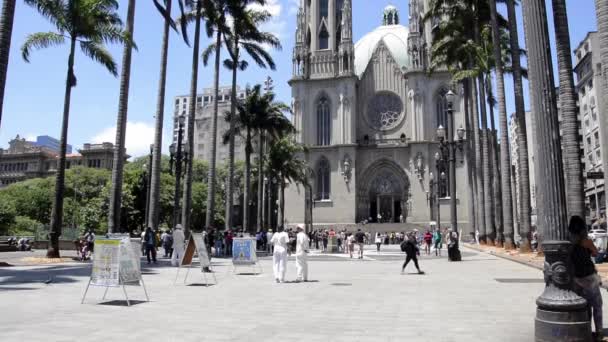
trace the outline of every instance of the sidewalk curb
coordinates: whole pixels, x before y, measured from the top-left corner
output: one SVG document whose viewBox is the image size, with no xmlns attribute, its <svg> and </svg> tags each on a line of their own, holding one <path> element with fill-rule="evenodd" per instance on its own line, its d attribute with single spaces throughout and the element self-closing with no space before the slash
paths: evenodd
<svg viewBox="0 0 608 342">
<path fill-rule="evenodd" d="M 464 244 L 465 246 L 466 247 L 481 253 L 485 253 L 491 255 L 514 262 L 530 267 L 535 268 L 542 271 L 543 269 L 542 267 L 534 264 L 534 263 L 526 261 L 523 261 L 513 257 L 500 254 L 497 254 L 491 251 L 486 251 L 473 245 L 468 244 Z M 602 282 L 603 283 L 599 286 L 604 289 L 608 290 L 608 282 Z"/>
</svg>

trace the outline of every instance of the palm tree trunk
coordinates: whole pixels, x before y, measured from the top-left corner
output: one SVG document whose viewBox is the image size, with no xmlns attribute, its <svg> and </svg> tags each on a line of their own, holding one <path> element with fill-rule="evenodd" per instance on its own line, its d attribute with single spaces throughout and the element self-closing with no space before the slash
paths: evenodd
<svg viewBox="0 0 608 342">
<path fill-rule="evenodd" d="M 128 106 L 130 78 L 133 42 L 126 42 L 124 47 L 123 54 L 119 101 L 119 105 L 117 119 L 115 148 L 114 153 L 111 190 L 108 217 L 108 233 L 113 233 L 121 229 L 121 209 L 122 195 L 123 169 L 125 154 L 125 146 Z M 133 40 L 135 8 L 136 0 L 129 0 L 127 12 L 126 32 Z"/>
<path fill-rule="evenodd" d="M 218 100 L 219 94 L 219 83 L 221 44 L 221 33 L 218 29 L 216 33 L 216 45 L 214 71 L 214 88 L 213 109 L 212 126 L 211 128 L 212 136 L 209 166 L 207 203 L 206 214 L 206 228 L 212 227 L 214 223 L 215 199 L 216 177 L 216 161 L 217 139 Z"/>
<path fill-rule="evenodd" d="M 486 76 L 486 83 L 488 91 L 489 119 L 490 117 L 489 146 L 489 155 L 492 161 L 491 164 L 492 189 L 493 211 L 492 213 L 494 218 L 493 223 L 495 225 L 497 234 L 497 245 L 502 246 L 504 242 L 502 219 L 502 209 L 501 194 L 499 162 L 499 156 L 497 136 L 495 121 L 494 107 L 489 99 L 494 98 L 492 80 L 488 73 Z"/>
<path fill-rule="evenodd" d="M 62 232 L 64 188 L 65 178 L 66 154 L 66 150 L 71 98 L 72 87 L 76 86 L 76 80 L 73 72 L 75 52 L 76 37 L 72 37 L 70 44 L 70 52 L 68 62 L 68 67 L 66 79 L 62 125 L 60 143 L 59 157 L 56 176 L 55 189 L 55 194 L 52 208 L 50 234 L 50 240 L 47 251 L 47 258 L 60 258 L 59 245 L 59 238 Z"/>
<path fill-rule="evenodd" d="M 235 163 L 235 138 L 236 116 L 236 100 L 237 95 L 236 90 L 237 83 L 238 57 L 239 56 L 238 39 L 235 39 L 234 45 L 235 50 L 233 58 L 231 108 L 231 116 L 229 132 L 230 132 L 229 139 L 229 159 L 228 180 L 226 198 L 226 212 L 225 225 L 226 229 L 231 229 L 233 220 L 233 203 Z"/>
<path fill-rule="evenodd" d="M 475 237 L 475 233 L 478 229 L 476 217 L 476 197 L 475 184 L 474 157 L 474 140 L 469 138 L 466 142 L 467 177 L 468 187 L 471 191 L 468 191 L 469 210 L 468 215 L 470 223 L 469 226 L 470 231 Z M 464 105 L 465 113 L 465 128 L 467 132 L 471 132 L 471 114 L 472 110 L 469 106 L 471 94 L 470 83 L 469 79 L 465 79 L 463 82 L 464 95 L 465 107 Z M 431 221 L 433 211 L 431 207 Z"/>
<path fill-rule="evenodd" d="M 149 224 L 154 230 L 158 229 L 160 216 L 159 211 L 160 191 L 162 138 L 163 131 L 164 109 L 165 103 L 166 81 L 168 55 L 169 33 L 170 23 L 165 17 L 164 21 L 163 36 L 161 50 L 161 58 L 159 84 L 157 98 L 157 104 L 155 122 L 155 136 L 154 140 L 152 170 L 150 193 Z M 166 11 L 171 14 L 171 8 L 172 0 L 166 0 Z"/>
<path fill-rule="evenodd" d="M 491 175 L 490 171 L 491 165 L 491 161 L 489 155 L 489 138 L 487 122 L 486 96 L 484 75 L 478 77 L 480 93 L 479 98 L 480 102 L 481 134 L 482 166 L 484 195 L 483 199 L 484 203 L 484 218 L 483 223 L 485 226 L 487 244 L 494 245 L 496 236 L 496 232 L 494 224 L 493 206 L 491 182 Z"/>
<path fill-rule="evenodd" d="M 244 208 L 243 209 L 243 230 L 249 233 L 250 229 L 249 223 L 250 209 L 249 200 L 250 195 L 251 171 L 251 138 L 251 128 L 247 127 L 246 137 L 245 158 L 244 182 L 243 201 Z"/>
<path fill-rule="evenodd" d="M 264 227 L 263 228 L 264 214 L 264 178 L 263 157 L 265 138 L 264 131 L 260 129 L 258 133 L 259 138 L 258 155 L 258 180 L 257 213 L 257 231 L 262 231 Z"/>
<path fill-rule="evenodd" d="M 0 20 L 0 128 L 1 124 L 3 109 L 3 104 L 5 89 L 11 42 L 16 0 L 3 0 L 2 12 Z"/>
<path fill-rule="evenodd" d="M 190 233 L 190 222 L 192 202 L 193 165 L 194 155 L 194 131 L 196 115 L 197 101 L 197 87 L 199 67 L 199 54 L 202 5 L 203 1 L 198 0 L 196 7 L 195 29 L 193 49 L 191 75 L 191 85 L 189 97 L 189 107 L 187 128 L 187 132 L 188 156 L 186 160 L 186 167 L 184 181 L 184 186 L 181 219 L 181 223 L 184 229 L 185 236 L 188 237 Z"/>
<path fill-rule="evenodd" d="M 499 110 L 499 122 L 501 134 L 500 145 L 501 162 L 500 167 L 502 195 L 503 223 L 503 227 L 506 238 L 509 245 L 513 243 L 513 226 L 511 186 L 510 149 L 509 143 L 507 114 L 505 94 L 504 74 L 502 62 L 502 50 L 500 44 L 493 44 L 495 64 L 498 106 Z M 496 4 L 496 0 L 490 0 L 493 41 L 500 42 L 500 34 L 498 27 Z"/>
<path fill-rule="evenodd" d="M 484 192 L 483 181 L 482 164 L 481 145 L 480 136 L 478 106 L 478 86 L 475 78 L 470 78 L 470 80 L 472 95 L 468 102 L 471 109 L 471 113 L 473 128 L 473 145 L 474 150 L 473 157 L 475 163 L 477 199 L 476 213 L 477 211 L 476 220 L 479 231 L 479 237 L 480 243 L 486 243 L 487 231 L 484 223 L 485 215 L 485 208 L 481 203 L 484 199 Z"/>
<path fill-rule="evenodd" d="M 579 125 L 576 101 L 577 97 L 574 85 L 569 32 L 566 4 L 564 0 L 552 0 L 553 10 L 559 78 L 559 99 L 561 106 L 562 121 L 560 126 L 562 130 L 562 146 L 564 155 L 566 182 L 566 196 L 569 216 L 585 217 L 585 202 L 583 173 L 579 140 Z"/>
<path fill-rule="evenodd" d="M 278 218 L 278 222 L 277 225 L 279 226 L 283 226 L 284 228 L 285 222 L 284 216 L 285 204 L 285 181 L 284 177 L 280 177 L 279 194 L 280 199 L 279 203 L 280 207 L 279 209 L 280 213 L 280 218 Z"/>
<path fill-rule="evenodd" d="M 527 130 L 521 65 L 519 40 L 518 36 L 517 19 L 514 0 L 507 0 L 508 19 L 510 27 L 509 31 L 510 35 L 510 43 L 512 58 L 513 77 L 515 101 L 516 117 L 518 128 L 517 133 L 518 145 L 518 149 L 519 181 L 518 186 L 520 200 L 519 207 L 519 233 L 521 237 L 520 251 L 525 252 L 530 252 L 531 224 L 531 202 L 528 151 Z M 505 243 L 505 248 L 509 249 L 515 247 L 509 244 L 509 238 L 507 235 Z"/>
</svg>

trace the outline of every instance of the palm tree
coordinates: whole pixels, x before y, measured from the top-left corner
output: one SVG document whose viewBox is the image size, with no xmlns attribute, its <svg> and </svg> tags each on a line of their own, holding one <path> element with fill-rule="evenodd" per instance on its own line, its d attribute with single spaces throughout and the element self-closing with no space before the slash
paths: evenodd
<svg viewBox="0 0 608 342">
<path fill-rule="evenodd" d="M 521 238 L 520 249 L 523 253 L 530 251 L 531 210 L 530 187 L 527 132 L 525 109 L 519 41 L 517 23 L 517 17 L 515 9 L 515 0 L 506 0 L 509 24 L 510 47 L 512 56 L 512 64 L 514 88 L 517 129 L 518 150 L 519 180 L 519 189 L 520 199 L 519 210 L 520 214 L 519 218 L 520 234 Z M 508 238 L 505 242 L 505 249 L 513 248 L 513 245 L 509 245 Z"/>
<path fill-rule="evenodd" d="M 267 132 L 274 137 L 279 138 L 291 133 L 296 132 L 288 118 L 282 114 L 290 108 L 282 102 L 276 102 L 274 93 L 268 93 L 262 94 L 262 89 L 261 85 L 256 85 L 246 90 L 246 96 L 244 100 L 239 102 L 237 106 L 237 119 L 234 134 L 242 137 L 245 141 L 245 169 L 244 196 L 243 201 L 245 204 L 244 209 L 243 228 L 248 231 L 250 227 L 249 218 L 250 214 L 249 209 L 249 200 L 251 184 L 251 154 L 254 152 L 253 147 L 253 140 L 257 134 L 258 138 L 263 132 Z M 224 136 L 224 143 L 229 143 L 230 139 L 230 130 Z M 227 112 L 226 121 L 231 122 L 231 113 Z M 261 167 L 258 173 L 263 174 Z M 257 206 L 262 206 L 260 201 Z M 260 157 L 264 154 L 259 153 Z"/>
<path fill-rule="evenodd" d="M 35 8 L 56 27 L 57 32 L 42 32 L 30 34 L 21 48 L 21 53 L 24 60 L 29 63 L 30 54 L 33 49 L 40 49 L 63 44 L 68 38 L 70 46 L 66 81 L 59 156 L 51 221 L 50 240 L 47 257 L 52 258 L 59 258 L 59 238 L 62 229 L 64 188 L 66 159 L 66 149 L 70 107 L 71 91 L 76 85 L 76 77 L 74 73 L 74 67 L 76 44 L 79 43 L 81 50 L 84 54 L 102 65 L 114 76 L 118 75 L 116 63 L 104 46 L 104 42 L 117 42 L 122 43 L 130 41 L 130 37 L 122 31 L 122 23 L 117 13 L 118 2 L 114 0 L 81 0 L 63 1 L 26 0 L 27 4 Z"/>
<path fill-rule="evenodd" d="M 155 131 L 152 164 L 152 172 L 150 184 L 150 201 L 148 211 L 148 221 L 150 226 L 154 229 L 158 229 L 160 215 L 159 211 L 161 175 L 162 141 L 166 85 L 167 64 L 168 58 L 169 32 L 170 27 L 177 31 L 176 25 L 171 16 L 172 0 L 164 0 L 165 6 L 161 5 L 157 0 L 152 0 L 155 6 L 164 19 L 162 43 L 161 46 L 161 59 L 156 111 L 155 120 Z M 186 31 L 184 27 L 185 23 L 182 23 L 182 33 L 187 42 Z M 179 0 L 180 8 L 183 8 L 183 3 Z"/>
<path fill-rule="evenodd" d="M 510 151 L 508 132 L 508 125 L 506 109 L 506 105 L 502 51 L 500 42 L 501 33 L 499 29 L 498 16 L 496 6 L 496 0 L 489 0 L 491 12 L 491 22 L 492 26 L 495 70 L 497 89 L 497 96 L 499 112 L 499 122 L 501 134 L 501 142 L 500 146 L 501 162 L 500 166 L 502 197 L 503 221 L 503 227 L 505 234 L 505 242 L 510 246 L 513 242 L 513 216 L 511 190 L 511 174 Z"/>
<path fill-rule="evenodd" d="M 295 143 L 293 137 L 287 136 L 271 142 L 268 154 L 268 171 L 278 177 L 279 183 L 279 187 L 278 191 L 279 197 L 279 217 L 277 221 L 279 226 L 284 226 L 285 190 L 287 182 L 295 184 L 299 183 L 304 185 L 307 181 L 307 175 L 308 165 L 306 161 L 300 158 L 300 155 L 306 151 L 303 145 Z"/>
<path fill-rule="evenodd" d="M 583 170 L 581 159 L 582 158 L 579 140 L 579 127 L 577 107 L 577 97 L 574 86 L 570 39 L 566 4 L 564 0 L 552 0 L 559 79 L 559 99 L 561 106 L 562 121 L 560 126 L 562 130 L 562 149 L 563 147 L 566 181 L 566 196 L 569 216 L 575 216 L 585 217 L 585 204 Z"/>
<path fill-rule="evenodd" d="M 129 0 L 127 12 L 126 33 L 132 40 L 125 42 L 123 53 L 122 67 L 118 110 L 116 132 L 116 139 L 113 164 L 111 189 L 108 216 L 108 233 L 114 233 L 116 229 L 121 227 L 121 214 L 122 192 L 123 169 L 125 156 L 125 146 L 127 119 L 129 91 L 133 42 L 132 42 L 134 27 L 135 8 L 136 0 Z"/>
<path fill-rule="evenodd" d="M 6 80 L 11 42 L 16 0 L 3 0 L 2 11 L 0 19 L 0 125 L 2 117 L 4 94 L 5 90 Z"/>
<path fill-rule="evenodd" d="M 206 210 L 206 227 L 211 227 L 214 223 L 215 199 L 216 177 L 216 160 L 217 138 L 218 103 L 219 91 L 219 81 L 221 54 L 223 43 L 222 39 L 224 32 L 230 31 L 226 23 L 226 19 L 228 14 L 227 0 L 217 0 L 213 1 L 204 1 L 204 9 L 206 21 L 206 31 L 208 36 L 212 38 L 215 33 L 215 42 L 209 45 L 203 52 L 202 56 L 204 65 L 206 66 L 210 57 L 215 53 L 214 72 L 214 84 L 213 107 L 213 112 L 211 128 L 212 133 L 211 144 L 211 156 L 209 162 L 209 167 Z"/>
<path fill-rule="evenodd" d="M 281 49 L 281 45 L 279 39 L 271 33 L 259 31 L 258 27 L 264 23 L 271 19 L 271 15 L 266 11 L 248 8 L 248 1 L 236 0 L 230 0 L 228 3 L 229 10 L 233 19 L 233 23 L 230 31 L 224 33 L 224 39 L 230 58 L 224 64 L 228 69 L 232 70 L 232 84 L 230 134 L 229 151 L 229 172 L 226 190 L 227 194 L 226 207 L 226 216 L 225 225 L 227 230 L 232 227 L 233 192 L 234 176 L 234 142 L 235 140 L 234 129 L 236 122 L 236 109 L 237 95 L 236 91 L 237 83 L 237 71 L 247 69 L 247 62 L 240 59 L 242 50 L 255 61 L 257 65 L 263 68 L 269 67 L 272 71 L 276 69 L 275 63 L 271 55 L 265 49 L 264 45 L 277 49 Z"/>
<path fill-rule="evenodd" d="M 191 73 L 191 85 L 189 97 L 189 107 L 187 125 L 187 136 L 186 141 L 188 145 L 188 151 L 194 151 L 194 126 L 197 103 L 197 87 L 199 67 L 200 28 L 203 11 L 203 0 L 191 0 L 186 3 L 191 11 L 184 17 L 180 18 L 179 22 L 195 21 L 195 25 L 194 40 Z M 184 182 L 182 213 L 181 223 L 185 230 L 185 235 L 189 237 L 192 192 L 193 174 L 193 154 L 187 159 Z"/>
</svg>

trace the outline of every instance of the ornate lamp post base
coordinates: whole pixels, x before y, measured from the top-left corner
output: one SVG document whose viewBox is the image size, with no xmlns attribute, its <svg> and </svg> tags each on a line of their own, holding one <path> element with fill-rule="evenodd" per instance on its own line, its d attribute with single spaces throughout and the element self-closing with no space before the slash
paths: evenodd
<svg viewBox="0 0 608 342">
<path fill-rule="evenodd" d="M 540 297 L 536 300 L 537 308 L 535 323 L 535 341 L 591 341 L 591 325 L 586 300 L 572 291 L 572 266 L 569 257 L 572 244 L 567 241 L 546 241 L 542 245 L 545 254 L 544 275 L 546 286 Z"/>
</svg>

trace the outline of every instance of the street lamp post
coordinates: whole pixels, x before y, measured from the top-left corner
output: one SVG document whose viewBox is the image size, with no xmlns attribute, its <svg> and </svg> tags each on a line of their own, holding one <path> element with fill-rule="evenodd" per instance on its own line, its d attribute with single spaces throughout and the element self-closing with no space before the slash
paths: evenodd
<svg viewBox="0 0 608 342">
<path fill-rule="evenodd" d="M 454 140 L 454 120 L 453 115 L 454 111 L 453 106 L 455 98 L 455 94 L 451 90 L 446 94 L 447 106 L 447 129 L 440 125 L 437 130 L 437 135 L 439 142 L 439 148 L 441 152 L 441 159 L 445 160 L 446 156 L 449 165 L 448 174 L 448 183 L 450 195 L 451 229 L 455 235 L 455 241 L 453 241 L 453 248 L 452 261 L 460 261 L 461 257 L 459 249 L 459 234 L 457 222 L 456 183 L 456 154 L 459 149 L 462 153 L 465 130 L 461 127 L 456 130 L 457 140 Z"/>
<path fill-rule="evenodd" d="M 174 143 L 170 145 L 171 167 L 172 171 L 175 164 L 175 188 L 174 193 L 173 224 L 173 229 L 180 221 L 180 198 L 179 193 L 181 185 L 182 161 L 186 159 L 182 155 L 182 148 L 183 132 L 185 120 L 185 116 L 181 114 L 178 118 L 178 135 L 177 148 Z"/>
</svg>

